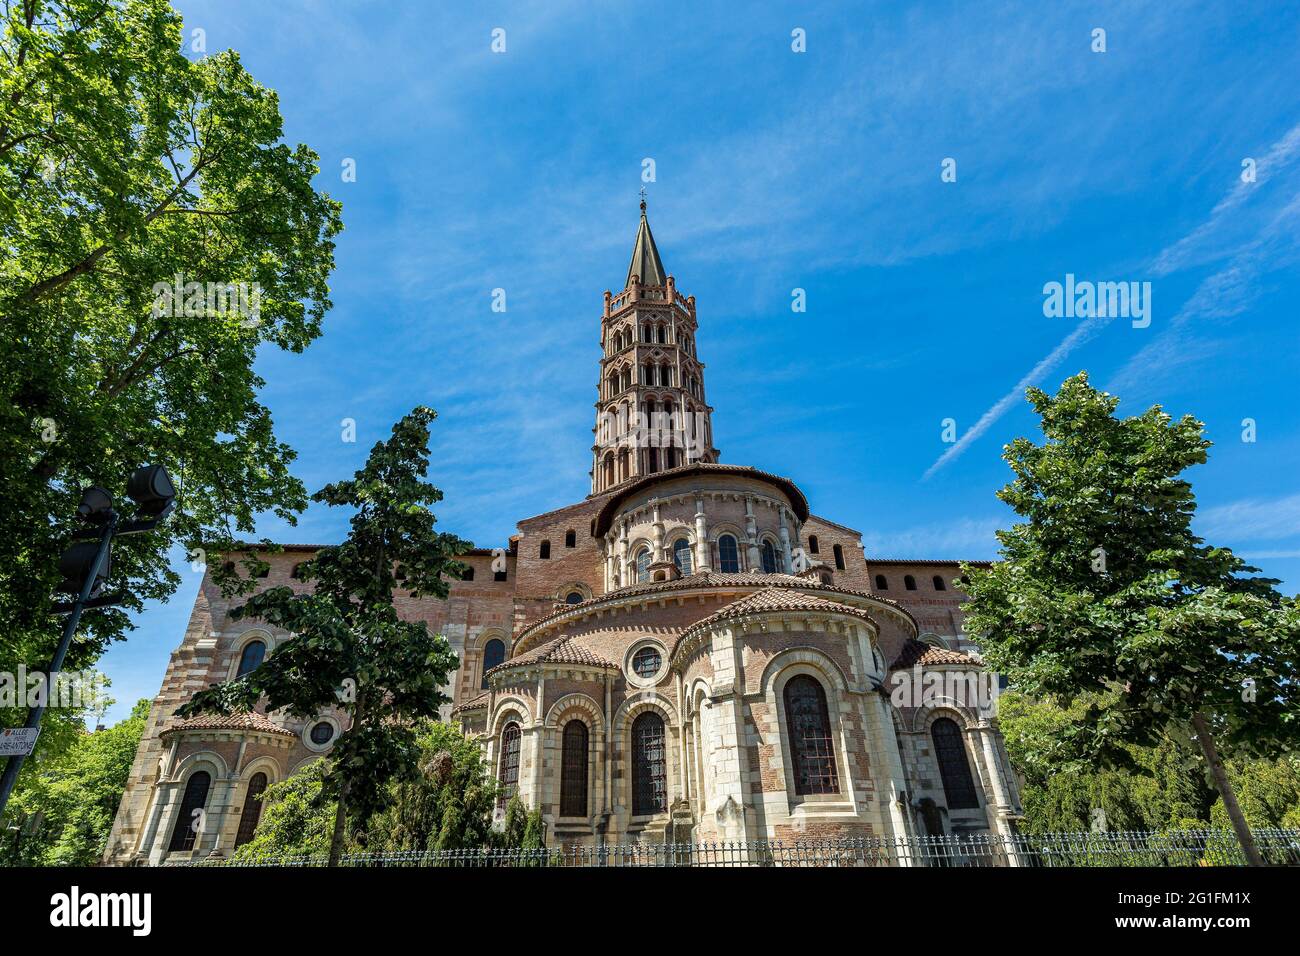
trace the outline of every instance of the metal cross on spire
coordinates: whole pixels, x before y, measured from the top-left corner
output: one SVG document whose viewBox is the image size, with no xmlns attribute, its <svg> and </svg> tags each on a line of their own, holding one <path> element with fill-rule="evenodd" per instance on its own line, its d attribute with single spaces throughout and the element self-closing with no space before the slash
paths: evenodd
<svg viewBox="0 0 1300 956">
<path fill-rule="evenodd" d="M 646 208 L 646 198 L 647 194 L 644 186 L 642 186 L 639 191 L 640 199 L 640 209 L 644 212 Z"/>
</svg>

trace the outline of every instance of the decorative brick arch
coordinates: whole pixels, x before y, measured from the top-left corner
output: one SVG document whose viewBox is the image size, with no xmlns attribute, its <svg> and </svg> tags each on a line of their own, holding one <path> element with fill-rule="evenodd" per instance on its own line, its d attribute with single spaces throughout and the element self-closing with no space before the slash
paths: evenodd
<svg viewBox="0 0 1300 956">
<path fill-rule="evenodd" d="M 598 726 L 603 725 L 603 711 L 599 704 L 589 695 L 579 692 L 575 692 L 560 698 L 548 710 L 542 725 L 550 729 L 557 729 L 560 725 L 560 718 L 574 712 L 584 717 L 590 731 L 594 732 Z"/>
<path fill-rule="evenodd" d="M 801 665 L 818 673 L 813 676 L 820 676 L 832 686 L 826 690 L 833 689 L 842 693 L 848 690 L 848 680 L 837 662 L 822 650 L 812 645 L 801 645 L 786 648 L 772 657 L 764 668 L 759 683 L 759 691 L 767 695 L 775 679 L 779 678 L 781 672 L 791 667 Z"/>
<path fill-rule="evenodd" d="M 976 728 L 980 719 L 978 713 L 970 708 L 966 707 L 949 697 L 940 696 L 931 701 L 915 708 L 911 717 L 911 732 L 929 735 L 933 723 L 942 716 L 953 719 L 964 733 Z"/>
<path fill-rule="evenodd" d="M 496 701 L 492 716 L 489 722 L 489 737 L 498 737 L 505 724 L 512 714 L 523 730 L 534 725 L 531 706 L 524 698 L 514 695 L 508 695 L 500 698 Z"/>
</svg>

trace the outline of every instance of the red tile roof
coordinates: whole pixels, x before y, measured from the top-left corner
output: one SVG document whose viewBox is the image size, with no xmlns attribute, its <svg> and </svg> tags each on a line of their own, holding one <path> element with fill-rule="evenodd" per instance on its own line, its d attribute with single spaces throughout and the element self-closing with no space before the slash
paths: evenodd
<svg viewBox="0 0 1300 956">
<path fill-rule="evenodd" d="M 180 720 L 168 727 L 163 733 L 196 730 L 225 730 L 267 733 L 296 738 L 296 734 L 274 723 L 263 714 L 256 712 L 226 714 L 202 714 Z"/>
<path fill-rule="evenodd" d="M 485 691 L 477 695 L 466 700 L 452 709 L 451 713 L 454 714 L 465 711 L 484 709 L 487 705 L 490 698 L 490 692 Z"/>
<path fill-rule="evenodd" d="M 977 666 L 982 666 L 982 661 L 965 653 L 937 647 L 918 640 L 913 639 L 908 641 L 899 655 L 891 665 L 889 670 L 906 669 L 918 665 L 924 666 L 950 664 Z"/>
<path fill-rule="evenodd" d="M 831 584 L 822 584 L 808 578 L 781 573 L 770 574 L 751 571 L 734 573 L 710 572 L 697 573 L 666 582 L 650 582 L 618 588 L 578 604 L 566 606 L 556 612 L 525 625 L 515 636 L 516 645 L 529 633 L 545 627 L 563 617 L 611 602 L 638 596 L 704 588 L 751 587 L 790 589 L 848 595 L 864 598 L 895 608 L 910 620 L 915 621 L 911 613 L 903 603 L 873 592 L 863 591 Z"/>
<path fill-rule="evenodd" d="M 570 636 L 563 636 L 525 652 L 487 671 L 488 675 L 517 666 L 536 663 L 572 664 L 613 669 L 618 669 L 616 665 L 579 644 Z"/>
<path fill-rule="evenodd" d="M 688 627 L 673 644 L 673 650 L 689 637 L 722 622 L 742 618 L 749 615 L 773 612 L 797 612 L 835 613 L 870 620 L 870 616 L 865 610 L 801 592 L 785 589 L 767 588 L 742 597 Z"/>
</svg>

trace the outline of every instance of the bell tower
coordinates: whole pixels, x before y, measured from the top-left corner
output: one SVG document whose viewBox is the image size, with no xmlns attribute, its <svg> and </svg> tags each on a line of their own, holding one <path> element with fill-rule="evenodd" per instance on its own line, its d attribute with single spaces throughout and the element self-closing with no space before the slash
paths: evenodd
<svg viewBox="0 0 1300 956">
<path fill-rule="evenodd" d="M 602 352 L 593 445 L 592 494 L 598 494 L 632 479 L 689 464 L 718 461 L 719 451 L 712 446 L 711 409 L 705 399 L 703 365 L 696 356 L 696 317 L 694 296 L 682 296 L 672 275 L 666 274 L 648 222 L 643 191 L 639 226 L 624 288 L 618 295 L 605 291 L 601 335 Z"/>
</svg>

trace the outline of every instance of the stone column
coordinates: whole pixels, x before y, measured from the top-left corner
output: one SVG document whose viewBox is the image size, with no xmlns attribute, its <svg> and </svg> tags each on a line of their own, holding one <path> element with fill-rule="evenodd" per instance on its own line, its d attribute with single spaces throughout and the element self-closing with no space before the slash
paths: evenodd
<svg viewBox="0 0 1300 956">
<path fill-rule="evenodd" d="M 1021 862 L 1014 843 L 1015 831 L 1010 821 L 1011 805 L 1001 766 L 996 754 L 992 724 L 987 720 L 980 720 L 972 732 L 978 737 L 981 747 L 980 749 L 994 800 L 994 822 L 998 832 L 1006 841 L 1007 854 L 1009 865 L 1020 866 Z"/>
<path fill-rule="evenodd" d="M 761 558 L 757 542 L 757 528 L 753 508 L 753 496 L 745 495 L 745 515 L 747 554 L 747 565 L 749 570 L 762 569 Z"/>
<path fill-rule="evenodd" d="M 718 839 L 725 841 L 745 841 L 751 839 L 749 829 L 751 816 L 747 809 L 747 763 L 744 743 L 743 674 L 738 643 L 732 629 L 723 629 L 713 634 L 711 656 L 714 669 L 713 692 L 710 699 L 709 737 L 706 750 L 712 784 L 714 821 Z"/>
<path fill-rule="evenodd" d="M 700 572 L 706 572 L 711 571 L 707 523 L 707 518 L 704 508 L 704 496 L 697 496 L 695 500 L 696 509 L 695 518 L 696 548 L 695 558 L 696 570 Z"/>
<path fill-rule="evenodd" d="M 783 506 L 780 510 L 780 522 L 779 537 L 781 541 L 783 570 L 788 574 L 793 573 L 791 538 L 787 522 L 787 509 Z"/>
<path fill-rule="evenodd" d="M 619 581 L 620 586 L 626 586 L 634 582 L 634 578 L 631 574 L 627 535 L 627 521 L 624 519 L 619 522 L 618 539 L 618 559 L 621 570 Z"/>
<path fill-rule="evenodd" d="M 661 504 L 656 500 L 652 508 L 653 520 L 653 556 L 652 561 L 657 564 L 666 560 L 664 549 L 664 527 L 661 517 Z"/>
<path fill-rule="evenodd" d="M 896 840 L 909 840 L 913 838 L 907 806 L 910 796 L 888 702 L 882 691 L 874 691 L 867 694 L 866 705 L 871 721 L 872 732 L 879 744 L 875 751 L 880 760 L 872 764 L 883 777 L 878 782 L 884 822 L 890 829 L 890 836 Z M 898 858 L 900 866 L 911 866 L 914 862 L 912 853 L 901 853 Z"/>
</svg>

